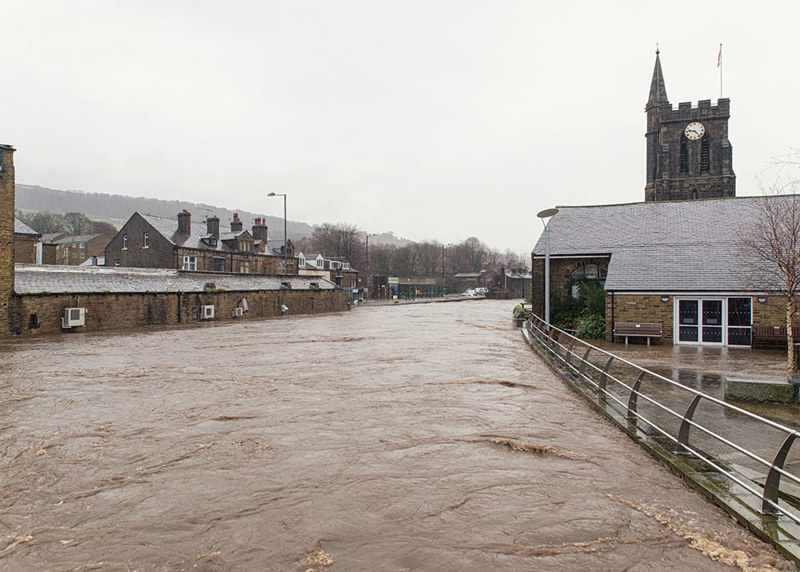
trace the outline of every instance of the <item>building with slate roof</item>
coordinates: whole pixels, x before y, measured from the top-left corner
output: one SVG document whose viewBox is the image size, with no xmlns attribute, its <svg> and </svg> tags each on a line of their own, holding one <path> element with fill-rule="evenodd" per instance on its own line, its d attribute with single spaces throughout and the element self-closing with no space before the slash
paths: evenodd
<svg viewBox="0 0 800 572">
<path fill-rule="evenodd" d="M 69 235 L 63 236 L 52 241 L 51 244 L 55 245 L 55 264 L 64 265 L 79 265 L 91 258 L 96 258 L 102 254 L 109 240 L 104 234 L 91 234 L 89 235 Z"/>
<path fill-rule="evenodd" d="M 580 284 L 585 281 L 603 283 L 606 295 L 606 337 L 611 341 L 615 324 L 622 322 L 662 324 L 662 343 L 728 346 L 752 346 L 754 328 L 785 325 L 783 302 L 754 286 L 754 279 L 741 270 L 747 266 L 747 253 L 737 244 L 760 214 L 760 197 L 735 198 L 735 177 L 732 166 L 732 147 L 728 139 L 729 99 L 720 99 L 714 107 L 709 100 L 702 100 L 695 106 L 687 102 L 674 109 L 668 100 L 658 51 L 656 57 L 647 105 L 645 202 L 602 206 L 561 206 L 549 221 L 551 265 L 550 288 L 553 297 L 577 297 Z M 545 238 L 543 233 L 533 250 L 532 290 L 536 312 L 543 315 Z"/>
<path fill-rule="evenodd" d="M 38 240 L 40 236 L 14 218 L 15 192 L 14 147 L 0 144 L 0 336 L 108 330 L 155 325 L 165 326 L 221 320 L 257 319 L 292 314 L 310 314 L 341 311 L 350 308 L 350 301 L 342 288 L 318 276 L 256 272 L 267 267 L 265 260 L 280 260 L 274 267 L 283 270 L 283 253 L 268 250 L 266 228 L 258 218 L 250 234 L 235 215 L 229 232 L 220 232 L 218 219 L 212 216 L 206 225 L 192 225 L 189 212 L 179 214 L 177 222 L 135 213 L 126 229 L 117 234 L 113 252 L 120 266 L 122 256 L 130 266 L 151 264 L 151 268 L 113 268 L 97 266 L 63 266 L 15 263 L 16 239 L 27 236 Z M 225 269 L 205 271 L 206 265 L 211 266 L 217 255 L 225 260 Z M 196 257 L 185 271 L 176 267 L 179 261 L 185 264 L 187 257 Z M 166 267 L 158 267 L 165 260 Z"/>
<path fill-rule="evenodd" d="M 740 238 L 760 215 L 759 201 L 772 200 L 761 196 L 739 198 L 668 202 L 651 202 L 597 206 L 560 206 L 558 213 L 549 220 L 551 268 L 551 294 L 562 297 L 577 296 L 580 283 L 585 280 L 603 282 L 606 293 L 606 326 L 608 340 L 616 322 L 662 323 L 664 342 L 750 347 L 752 326 L 781 326 L 781 302 L 768 296 L 745 272 L 748 254 L 738 245 Z M 534 292 L 540 315 L 543 307 L 545 240 L 543 233 L 533 249 Z"/>
<path fill-rule="evenodd" d="M 106 247 L 105 265 L 119 267 L 157 268 L 179 269 L 187 271 L 279 275 L 296 275 L 298 267 L 291 242 L 287 240 L 287 257 L 283 255 L 284 241 L 268 241 L 267 227 L 257 218 L 251 230 L 246 230 L 236 214 L 230 224 L 230 230 L 222 230 L 217 216 L 208 217 L 205 223 L 193 222 L 189 212 L 183 211 L 174 219 L 135 212 Z"/>
<path fill-rule="evenodd" d="M 41 234 L 34 230 L 18 219 L 14 217 L 14 261 L 17 263 L 35 263 L 37 258 L 36 255 L 36 245 L 41 238 Z"/>
</svg>

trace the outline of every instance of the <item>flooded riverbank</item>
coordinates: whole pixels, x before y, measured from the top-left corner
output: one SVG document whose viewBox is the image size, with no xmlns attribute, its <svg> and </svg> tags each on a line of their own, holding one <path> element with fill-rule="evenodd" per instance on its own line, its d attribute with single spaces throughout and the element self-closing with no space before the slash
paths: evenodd
<svg viewBox="0 0 800 572">
<path fill-rule="evenodd" d="M 510 322 L 511 302 L 490 301 L 361 308 L 346 314 L 97 335 L 3 341 L 0 390 L 0 533 L 0 569 L 335 570 L 705 569 L 791 565 L 686 486 L 572 394 L 528 348 Z"/>
</svg>

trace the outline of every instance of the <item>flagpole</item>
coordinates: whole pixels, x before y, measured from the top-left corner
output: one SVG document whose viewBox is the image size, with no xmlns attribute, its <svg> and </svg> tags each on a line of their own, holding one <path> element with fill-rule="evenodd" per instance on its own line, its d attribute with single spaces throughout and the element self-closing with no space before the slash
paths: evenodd
<svg viewBox="0 0 800 572">
<path fill-rule="evenodd" d="M 718 58 L 718 65 L 720 77 L 720 99 L 723 98 L 723 80 L 721 60 L 722 54 L 722 44 L 720 44 Z"/>
</svg>

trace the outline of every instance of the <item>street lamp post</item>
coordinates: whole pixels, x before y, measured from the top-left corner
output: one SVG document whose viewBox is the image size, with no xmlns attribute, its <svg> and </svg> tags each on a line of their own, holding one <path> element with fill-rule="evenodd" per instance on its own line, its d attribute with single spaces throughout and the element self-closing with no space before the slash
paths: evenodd
<svg viewBox="0 0 800 572">
<path fill-rule="evenodd" d="M 549 220 L 545 221 L 545 219 L 549 219 L 560 211 L 556 208 L 551 208 L 540 211 L 537 215 L 542 221 L 544 227 L 545 243 L 545 276 L 544 278 L 545 314 L 544 318 L 546 327 L 550 328 L 550 255 L 549 232 Z"/>
<path fill-rule="evenodd" d="M 288 240 L 287 235 L 287 224 L 286 201 L 286 194 L 282 194 L 271 192 L 267 195 L 270 197 L 278 196 L 283 197 L 284 215 L 284 245 L 283 252 L 284 264 L 283 271 L 284 269 L 284 274 L 288 274 L 287 263 Z"/>
</svg>

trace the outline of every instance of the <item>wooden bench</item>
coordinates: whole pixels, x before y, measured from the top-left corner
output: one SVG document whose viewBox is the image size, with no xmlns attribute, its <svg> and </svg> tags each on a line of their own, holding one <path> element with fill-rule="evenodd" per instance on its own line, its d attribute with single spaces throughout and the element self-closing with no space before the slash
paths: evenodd
<svg viewBox="0 0 800 572">
<path fill-rule="evenodd" d="M 629 337 L 645 337 L 649 347 L 651 338 L 662 338 L 662 323 L 643 323 L 621 322 L 616 322 L 614 328 L 613 336 L 618 337 L 624 337 L 627 346 Z"/>
<path fill-rule="evenodd" d="M 753 348 L 768 349 L 772 348 L 781 349 L 786 349 L 787 341 L 787 331 L 785 326 L 752 326 L 752 333 L 751 344 Z M 792 332 L 795 343 L 800 342 L 800 327 L 792 327 Z"/>
</svg>

